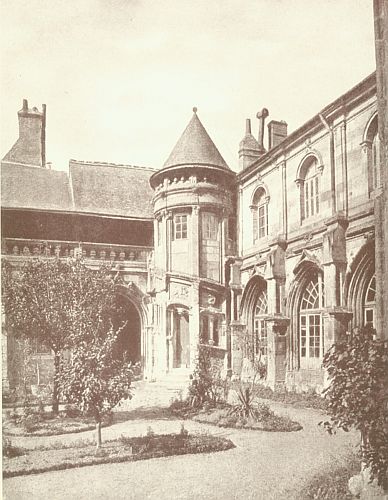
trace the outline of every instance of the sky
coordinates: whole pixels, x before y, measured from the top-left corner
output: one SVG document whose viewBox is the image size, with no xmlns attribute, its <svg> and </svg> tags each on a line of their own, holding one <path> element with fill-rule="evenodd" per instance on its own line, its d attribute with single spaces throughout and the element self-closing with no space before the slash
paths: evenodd
<svg viewBox="0 0 388 500">
<path fill-rule="evenodd" d="M 197 106 L 199 117 L 229 166 L 234 170 L 238 170 L 238 145 L 245 132 L 245 118 L 252 118 L 252 134 L 257 135 L 258 121 L 255 114 L 265 106 L 269 111 L 269 120 L 285 120 L 291 132 L 375 70 L 373 10 L 371 0 L 0 0 L 1 53 L 0 136 L 1 158 L 11 147 L 18 137 L 17 111 L 22 108 L 22 99 L 27 97 L 30 107 L 47 104 L 47 158 L 57 170 L 67 170 L 69 159 L 100 161 L 161 168 L 192 116 L 192 107 Z"/>
</svg>

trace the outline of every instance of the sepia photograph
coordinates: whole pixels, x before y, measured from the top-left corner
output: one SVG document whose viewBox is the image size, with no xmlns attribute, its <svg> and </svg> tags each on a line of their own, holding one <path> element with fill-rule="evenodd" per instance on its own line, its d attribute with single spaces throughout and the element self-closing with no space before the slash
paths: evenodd
<svg viewBox="0 0 388 500">
<path fill-rule="evenodd" d="M 388 0 L 0 0 L 1 312 L 2 426 L 2 499 L 11 500 L 388 500 Z"/>
</svg>

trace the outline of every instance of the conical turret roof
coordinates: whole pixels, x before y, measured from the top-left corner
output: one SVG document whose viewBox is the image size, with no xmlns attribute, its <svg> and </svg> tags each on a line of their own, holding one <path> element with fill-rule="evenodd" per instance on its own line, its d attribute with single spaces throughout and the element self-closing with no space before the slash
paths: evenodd
<svg viewBox="0 0 388 500">
<path fill-rule="evenodd" d="M 182 165 L 206 165 L 229 169 L 229 168 L 199 119 L 197 115 L 197 109 L 193 108 L 194 113 L 192 118 L 174 148 L 163 167 L 165 168 Z"/>
</svg>

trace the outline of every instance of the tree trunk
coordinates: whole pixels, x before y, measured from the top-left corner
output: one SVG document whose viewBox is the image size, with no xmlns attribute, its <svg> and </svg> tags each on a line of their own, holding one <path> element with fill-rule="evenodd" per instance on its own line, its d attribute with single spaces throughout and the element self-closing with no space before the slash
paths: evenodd
<svg viewBox="0 0 388 500">
<path fill-rule="evenodd" d="M 101 421 L 98 421 L 96 424 L 96 447 L 98 450 L 101 446 L 102 441 L 101 434 Z"/>
<path fill-rule="evenodd" d="M 58 414 L 59 410 L 58 388 L 58 380 L 57 380 L 59 372 L 60 358 L 60 354 L 55 352 L 54 357 L 54 377 L 53 384 L 52 405 L 52 410 L 54 414 Z"/>
</svg>

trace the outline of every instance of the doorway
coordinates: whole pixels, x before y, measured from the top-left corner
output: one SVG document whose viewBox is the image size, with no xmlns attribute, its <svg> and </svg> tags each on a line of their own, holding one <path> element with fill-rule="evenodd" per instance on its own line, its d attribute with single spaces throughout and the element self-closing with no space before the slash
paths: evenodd
<svg viewBox="0 0 388 500">
<path fill-rule="evenodd" d="M 174 357 L 173 358 L 173 368 L 181 368 L 185 367 L 188 368 L 190 365 L 190 348 L 189 325 L 189 317 L 187 311 L 181 310 L 176 310 L 174 313 L 173 344 Z"/>
</svg>

